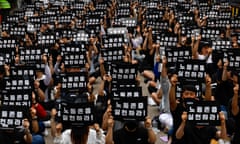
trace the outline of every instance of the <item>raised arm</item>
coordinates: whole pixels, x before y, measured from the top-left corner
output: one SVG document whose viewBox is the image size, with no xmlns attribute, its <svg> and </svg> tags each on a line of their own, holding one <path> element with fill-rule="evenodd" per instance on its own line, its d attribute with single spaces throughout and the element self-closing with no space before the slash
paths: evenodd
<svg viewBox="0 0 240 144">
<path fill-rule="evenodd" d="M 192 48 L 192 58 L 194 59 L 198 59 L 198 50 L 201 39 L 201 35 L 200 34 L 197 38 L 197 39 L 193 45 Z"/>
<path fill-rule="evenodd" d="M 239 85 L 237 84 L 236 84 L 233 89 L 234 93 L 231 104 L 232 109 L 231 107 L 231 110 L 232 114 L 235 116 L 239 113 L 238 98 Z"/>
<path fill-rule="evenodd" d="M 182 121 L 176 132 L 176 137 L 177 139 L 181 139 L 184 135 L 184 131 L 187 119 L 187 112 L 183 112 L 182 117 L 181 115 Z"/>
<path fill-rule="evenodd" d="M 204 100 L 209 101 L 213 100 L 212 99 L 212 93 L 211 82 L 211 78 L 208 73 L 205 78 L 206 85 L 205 92 L 205 96 Z"/>
</svg>

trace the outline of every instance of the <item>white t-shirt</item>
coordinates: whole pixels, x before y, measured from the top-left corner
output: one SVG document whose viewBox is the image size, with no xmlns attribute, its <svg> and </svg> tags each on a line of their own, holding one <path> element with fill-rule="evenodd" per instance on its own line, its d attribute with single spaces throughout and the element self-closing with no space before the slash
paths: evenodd
<svg viewBox="0 0 240 144">
<path fill-rule="evenodd" d="M 99 129 L 101 130 L 97 133 L 94 129 L 90 129 L 89 132 L 87 144 L 105 144 L 105 136 L 103 132 L 103 130 Z M 55 137 L 53 141 L 54 144 L 72 144 L 71 139 L 71 129 L 68 129 L 64 131 L 61 136 Z"/>
</svg>

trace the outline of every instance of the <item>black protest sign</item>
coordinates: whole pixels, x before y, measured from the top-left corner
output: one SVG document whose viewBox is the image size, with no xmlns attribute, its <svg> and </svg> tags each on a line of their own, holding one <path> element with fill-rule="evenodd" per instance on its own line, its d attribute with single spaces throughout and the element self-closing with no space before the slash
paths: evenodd
<svg viewBox="0 0 240 144">
<path fill-rule="evenodd" d="M 167 58 L 168 66 L 176 66 L 176 64 L 179 60 L 190 59 L 191 59 L 191 48 L 187 47 L 183 47 L 179 48 L 175 47 L 166 47 L 165 52 L 165 54 Z"/>
<path fill-rule="evenodd" d="M 0 111 L 0 129 L 5 130 L 13 130 L 18 127 L 21 127 L 23 124 L 23 119 L 26 118 L 30 118 L 29 115 L 29 108 L 25 106 L 6 106 L 2 105 Z"/>
<path fill-rule="evenodd" d="M 11 64 L 14 60 L 15 51 L 14 51 L 10 49 L 0 49 L 1 50 L 0 55 L 0 65 L 9 64 Z"/>
<path fill-rule="evenodd" d="M 219 16 L 217 16 L 221 19 L 230 19 L 231 17 L 231 13 L 232 15 L 231 11 L 227 10 L 220 10 Z"/>
<path fill-rule="evenodd" d="M 23 20 L 25 16 L 25 10 L 23 9 L 18 9 L 16 10 L 15 10 L 13 14 L 14 16 L 18 16 L 19 19 L 17 20 Z"/>
<path fill-rule="evenodd" d="M 88 16 L 86 19 L 86 28 L 89 34 L 94 35 L 92 36 L 96 36 L 97 33 L 99 33 L 101 28 L 100 29 L 100 25 L 101 17 L 97 15 L 93 15 L 95 16 Z"/>
<path fill-rule="evenodd" d="M 57 20 L 59 24 L 70 24 L 70 23 L 73 18 L 72 14 L 61 14 L 57 16 Z"/>
<path fill-rule="evenodd" d="M 35 67 L 35 65 L 29 66 L 31 65 L 18 65 L 14 66 L 11 66 L 10 71 L 10 75 L 13 76 L 29 76 L 30 78 L 34 78 L 35 74 L 36 65 Z"/>
<path fill-rule="evenodd" d="M 19 47 L 19 51 L 20 61 L 25 63 L 26 64 L 36 64 L 36 62 L 40 62 L 42 58 L 42 49 L 38 47 L 31 46 L 27 46 L 25 47 Z"/>
<path fill-rule="evenodd" d="M 78 104 L 80 103 L 75 103 L 61 102 L 61 107 L 60 109 L 61 117 L 63 125 L 67 126 L 68 127 L 79 127 L 87 125 L 89 125 L 93 124 L 95 120 L 95 116 L 94 103 L 84 103 Z"/>
<path fill-rule="evenodd" d="M 73 37 L 77 32 L 71 29 L 56 29 L 55 31 L 55 35 L 56 39 L 66 38 L 70 39 L 73 38 Z"/>
<path fill-rule="evenodd" d="M 51 15 L 41 15 L 41 23 L 43 24 L 47 24 L 51 22 L 50 18 L 51 20 Z"/>
<path fill-rule="evenodd" d="M 11 26 L 11 22 L 3 21 L 1 24 L 2 31 L 8 31 L 12 25 Z"/>
<path fill-rule="evenodd" d="M 215 22 L 215 28 L 226 28 L 226 25 L 230 25 L 231 24 L 231 20 L 228 18 L 224 18 L 226 19 L 217 19 Z"/>
<path fill-rule="evenodd" d="M 43 33 L 45 34 L 37 35 L 37 44 L 40 45 L 45 46 L 49 46 L 54 45 L 56 41 L 55 34 L 53 33 Z"/>
<path fill-rule="evenodd" d="M 231 41 L 229 40 L 215 40 L 217 41 L 212 41 L 212 48 L 213 50 L 222 51 L 225 49 L 229 49 L 232 48 Z"/>
<path fill-rule="evenodd" d="M 13 38 L 2 38 L 0 41 L 0 49 L 4 48 L 9 49 L 14 49 L 15 50 L 17 44 L 17 40 Z"/>
<path fill-rule="evenodd" d="M 26 33 L 27 27 L 25 25 L 22 25 L 18 26 L 12 26 L 10 29 L 10 35 L 15 36 L 17 36 L 24 37 Z"/>
<path fill-rule="evenodd" d="M 124 53 L 124 49 L 122 48 L 114 48 L 110 49 L 108 48 L 105 48 L 101 49 L 101 51 L 102 57 L 104 61 L 104 65 L 105 69 L 108 73 L 111 73 L 111 65 L 112 61 L 122 61 L 123 59 Z"/>
<path fill-rule="evenodd" d="M 113 49 L 118 48 L 122 48 L 124 43 L 124 35 L 122 34 L 110 35 L 106 34 L 108 35 L 103 35 L 102 37 L 102 41 L 104 48 L 115 48 Z"/>
<path fill-rule="evenodd" d="M 1 94 L 2 94 L 1 101 L 2 101 L 2 105 L 7 106 L 25 106 L 29 108 L 31 107 L 32 103 L 31 104 L 32 96 L 32 90 L 3 90 Z"/>
<path fill-rule="evenodd" d="M 231 49 L 227 49 L 224 53 L 224 58 L 226 58 L 229 62 L 228 68 L 231 70 L 238 71 L 240 71 L 240 53 L 238 49 L 232 48 Z"/>
<path fill-rule="evenodd" d="M 18 90 L 32 90 L 33 88 L 33 83 L 32 79 L 28 78 L 30 77 L 18 76 L 6 76 L 3 78 L 4 84 L 4 89 L 7 90 L 13 90 L 11 91 Z"/>
<path fill-rule="evenodd" d="M 187 85 L 191 85 L 195 87 L 196 91 L 196 97 L 201 99 L 203 93 L 202 90 L 202 84 L 203 83 L 199 82 L 194 81 L 196 82 L 191 81 L 193 82 L 183 81 L 179 81 L 176 86 L 176 98 L 180 100 L 182 100 L 182 98 L 183 86 Z"/>
<path fill-rule="evenodd" d="M 214 40 L 219 37 L 220 33 L 220 29 L 216 28 L 212 28 L 208 27 L 206 28 L 202 28 L 201 31 L 203 40 L 204 39 L 209 39 Z"/>
<path fill-rule="evenodd" d="M 28 23 L 29 21 L 32 25 L 33 23 L 34 28 L 37 30 L 39 30 L 41 26 L 41 17 L 39 16 L 32 16 L 34 17 L 29 17 L 28 19 Z"/>
<path fill-rule="evenodd" d="M 236 29 L 240 28 L 240 18 L 233 18 L 235 19 L 231 19 L 231 23 L 230 27 L 233 29 Z"/>
<path fill-rule="evenodd" d="M 137 25 L 137 20 L 138 19 L 129 17 L 127 18 L 121 18 L 120 20 L 121 26 L 123 26 L 127 27 L 129 33 L 134 33 L 134 30 Z"/>
<path fill-rule="evenodd" d="M 128 31 L 126 27 L 111 27 L 113 28 L 108 28 L 107 30 L 107 34 L 110 35 L 122 35 L 120 34 L 124 35 L 128 33 Z"/>
<path fill-rule="evenodd" d="M 177 46 L 177 44 L 178 40 L 177 35 L 168 34 L 162 33 L 161 35 L 156 37 L 156 42 L 160 44 L 160 48 L 165 49 L 167 47 L 173 47 Z"/>
<path fill-rule="evenodd" d="M 15 23 L 19 21 L 19 16 L 15 15 L 9 15 L 8 17 L 7 15 L 7 20 L 6 21 L 10 23 Z"/>
<path fill-rule="evenodd" d="M 219 115 L 220 109 L 220 105 L 215 101 L 187 101 L 186 104 L 188 109 L 187 114 L 187 120 L 192 123 L 196 125 L 203 126 L 221 125 L 220 124 L 220 119 Z"/>
<path fill-rule="evenodd" d="M 82 42 L 87 43 L 90 37 L 89 34 L 82 30 L 83 31 L 80 31 L 76 33 L 74 33 L 73 38 L 73 42 Z"/>
<path fill-rule="evenodd" d="M 40 10 L 44 5 L 43 1 L 38 0 L 34 2 L 35 8 L 35 9 Z"/>
<path fill-rule="evenodd" d="M 130 17 L 130 8 L 128 7 L 125 8 L 125 7 L 121 8 L 118 8 L 116 12 L 117 13 L 117 17 L 120 18 L 125 18 Z"/>
<path fill-rule="evenodd" d="M 70 44 L 68 45 L 62 45 L 61 48 L 61 55 L 63 55 L 63 59 L 65 67 L 68 68 L 74 67 L 77 68 L 81 68 L 85 67 L 86 61 L 86 50 L 84 44 Z"/>
<path fill-rule="evenodd" d="M 121 98 L 117 100 L 113 100 L 111 101 L 112 107 L 112 113 L 115 120 L 134 120 L 141 121 L 145 120 L 145 119 L 147 115 L 147 97 L 143 96 L 142 97 L 122 98 Z"/>
<path fill-rule="evenodd" d="M 206 62 L 202 60 L 185 60 L 181 62 L 178 62 L 177 67 L 178 75 L 180 82 L 181 80 L 186 81 L 195 81 L 204 82 L 205 78 L 206 70 L 205 72 L 206 68 L 205 69 L 206 65 Z"/>
<path fill-rule="evenodd" d="M 135 86 L 136 84 L 136 78 L 138 70 L 138 65 L 136 64 L 127 63 L 123 62 L 112 62 L 111 71 L 112 81 L 113 87 L 124 87 L 129 85 L 130 86 Z"/>
<path fill-rule="evenodd" d="M 180 24 L 184 24 L 188 22 L 194 21 L 193 15 L 190 14 L 185 12 L 186 13 L 182 12 L 184 13 L 178 13 L 179 22 Z"/>
<path fill-rule="evenodd" d="M 141 97 L 142 95 L 142 87 L 130 87 L 132 88 L 128 87 L 123 87 L 125 88 L 113 88 L 112 91 L 113 99 L 118 99 L 123 97 L 124 98 L 131 97 L 129 98 L 136 97 Z"/>
<path fill-rule="evenodd" d="M 96 6 L 96 10 L 104 10 L 104 12 L 107 8 L 108 7 L 107 2 L 100 2 L 102 3 L 98 3 Z"/>
<path fill-rule="evenodd" d="M 62 82 L 62 87 L 61 87 L 63 91 L 73 90 L 86 91 L 88 79 L 87 81 L 88 76 L 87 78 L 87 73 L 85 72 L 67 72 L 69 73 L 64 73 L 60 74 L 61 84 Z"/>
</svg>

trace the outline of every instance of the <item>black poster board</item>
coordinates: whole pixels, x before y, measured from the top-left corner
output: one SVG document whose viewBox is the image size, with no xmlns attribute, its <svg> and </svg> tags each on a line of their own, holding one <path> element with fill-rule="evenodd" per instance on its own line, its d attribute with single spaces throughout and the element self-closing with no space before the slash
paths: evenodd
<svg viewBox="0 0 240 144">
<path fill-rule="evenodd" d="M 187 104 L 188 112 L 187 120 L 192 123 L 196 125 L 203 126 L 209 126 L 218 125 L 219 127 L 220 123 L 219 112 L 221 111 L 220 109 L 220 105 L 215 101 L 195 101 L 193 102 L 189 101 L 185 104 Z"/>
<path fill-rule="evenodd" d="M 138 65 L 136 64 L 127 63 L 123 62 L 112 62 L 111 70 L 112 82 L 113 87 L 123 87 L 128 85 L 132 85 L 135 86 L 136 84 L 136 78 L 138 71 Z"/>
<path fill-rule="evenodd" d="M 77 103 L 61 102 L 61 106 L 60 110 L 62 122 L 62 124 L 66 126 L 67 127 L 79 127 L 87 125 L 90 125 L 94 123 L 95 119 L 95 114 L 94 103 L 80 103 L 82 104 Z"/>
<path fill-rule="evenodd" d="M 102 41 L 104 48 L 115 48 L 113 49 L 118 48 L 122 48 L 124 43 L 125 43 L 124 39 L 124 35 L 122 34 L 109 35 L 107 34 L 108 35 L 103 35 L 102 37 Z"/>
<path fill-rule="evenodd" d="M 26 47 L 28 46 L 24 47 L 19 47 L 19 49 L 20 61 L 25 63 L 26 64 L 36 64 L 36 63 L 41 61 L 42 57 L 42 49 L 38 47 L 30 46 Z"/>
<path fill-rule="evenodd" d="M 181 60 L 187 59 L 191 59 L 191 47 L 183 47 L 179 48 L 175 47 L 166 47 L 165 52 L 165 54 L 167 58 L 168 65 L 169 67 L 174 66 L 176 66 L 176 63 Z"/>
<path fill-rule="evenodd" d="M 180 100 L 181 102 L 182 98 L 181 100 L 183 90 L 182 90 L 184 85 L 193 85 L 196 89 L 196 97 L 200 99 L 202 98 L 202 93 L 203 95 L 202 88 L 202 83 L 200 82 L 195 82 L 191 81 L 193 82 L 183 81 L 179 81 L 176 86 L 176 98 Z"/>
<path fill-rule="evenodd" d="M 192 82 L 194 81 L 203 82 L 205 81 L 206 69 L 206 62 L 203 60 L 185 60 L 181 62 L 178 62 L 177 66 L 178 76 L 178 77 L 180 81 L 188 81 Z"/>
<path fill-rule="evenodd" d="M 21 127 L 23 123 L 23 119 L 26 118 L 30 118 L 29 115 L 29 108 L 24 106 L 6 106 L 2 105 L 0 111 L 0 129 L 5 130 L 13 130 L 18 127 Z"/>
<path fill-rule="evenodd" d="M 113 100 L 111 101 L 112 107 L 112 113 L 115 120 L 131 120 L 144 121 L 147 115 L 147 98 L 146 96 L 142 96 L 142 97 L 122 98 L 121 98 L 117 100 Z"/>
<path fill-rule="evenodd" d="M 231 70 L 234 70 L 240 72 L 240 54 L 239 50 L 235 48 L 230 48 L 232 49 L 227 49 L 224 53 L 224 58 L 228 59 L 229 63 L 228 67 L 230 71 Z"/>
<path fill-rule="evenodd" d="M 30 77 L 18 76 L 6 76 L 3 78 L 4 84 L 5 91 L 6 90 L 32 90 L 33 88 L 33 83 L 32 79 L 28 78 Z"/>
<path fill-rule="evenodd" d="M 124 98 L 131 97 L 129 98 L 134 97 L 141 97 L 142 95 L 142 87 L 130 87 L 132 88 L 128 87 L 123 87 L 125 88 L 116 88 L 112 89 L 112 94 L 114 99 L 122 98 L 122 97 Z"/>
<path fill-rule="evenodd" d="M 11 107 L 18 106 L 25 106 L 29 108 L 32 106 L 32 90 L 3 90 L 1 94 L 2 94 L 1 101 L 2 101 L 2 105 L 7 106 L 13 106 Z"/>
<path fill-rule="evenodd" d="M 24 37 L 26 33 L 27 27 L 24 25 L 20 25 L 22 26 L 12 26 L 10 29 L 10 35 L 15 36 L 17 36 Z"/>
<path fill-rule="evenodd" d="M 36 66 L 24 65 L 14 65 L 16 66 L 11 66 L 10 71 L 10 75 L 13 76 L 29 76 L 30 78 L 34 78 L 35 74 L 36 70 L 35 72 Z"/>
<path fill-rule="evenodd" d="M 61 54 L 63 57 L 64 64 L 66 68 L 74 67 L 77 68 L 81 68 L 85 67 L 86 61 L 86 49 L 84 44 L 78 43 L 80 44 L 67 44 L 61 45 Z"/>
<path fill-rule="evenodd" d="M 82 91 L 86 91 L 88 79 L 87 74 L 86 72 L 69 72 L 65 73 L 61 73 L 60 76 L 61 81 L 62 85 L 62 91 L 76 90 Z"/>
</svg>

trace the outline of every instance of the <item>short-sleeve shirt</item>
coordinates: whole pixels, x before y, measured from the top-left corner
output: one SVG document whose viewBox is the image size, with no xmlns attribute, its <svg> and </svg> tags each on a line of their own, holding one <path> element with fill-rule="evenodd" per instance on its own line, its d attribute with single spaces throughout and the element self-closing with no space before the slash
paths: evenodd
<svg viewBox="0 0 240 144">
<path fill-rule="evenodd" d="M 148 141 L 148 130 L 142 127 L 138 127 L 135 132 L 128 132 L 124 127 L 114 132 L 113 135 L 114 144 L 149 144 Z"/>
</svg>

